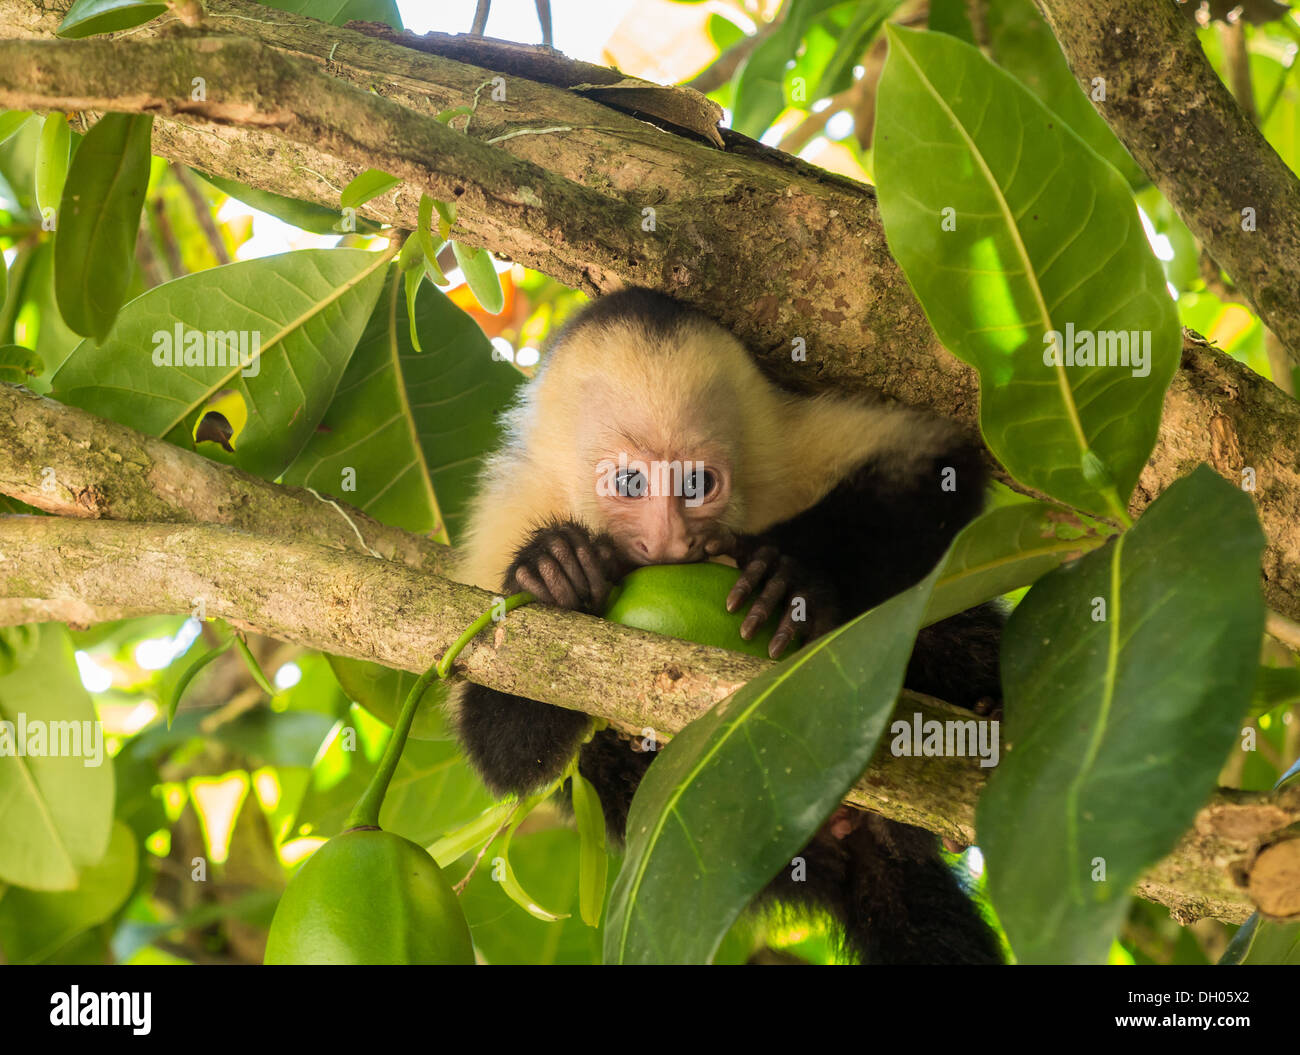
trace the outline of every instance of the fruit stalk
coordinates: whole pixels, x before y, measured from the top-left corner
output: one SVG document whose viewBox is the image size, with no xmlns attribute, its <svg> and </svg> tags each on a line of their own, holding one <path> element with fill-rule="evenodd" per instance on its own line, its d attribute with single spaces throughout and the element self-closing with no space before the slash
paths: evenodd
<svg viewBox="0 0 1300 1055">
<path fill-rule="evenodd" d="M 495 606 L 472 623 L 447 651 L 441 659 L 422 674 L 409 692 L 374 776 L 351 812 L 345 824 L 345 830 L 362 827 L 379 828 L 379 812 L 404 748 L 419 703 L 432 680 L 447 677 L 455 659 L 474 637 L 490 623 L 496 613 Z M 522 592 L 505 599 L 502 611 L 508 612 L 535 599 L 528 592 Z"/>
</svg>

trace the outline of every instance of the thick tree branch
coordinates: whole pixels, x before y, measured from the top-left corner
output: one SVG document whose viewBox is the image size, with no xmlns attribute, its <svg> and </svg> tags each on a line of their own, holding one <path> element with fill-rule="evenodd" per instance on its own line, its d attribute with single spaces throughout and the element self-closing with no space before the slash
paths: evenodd
<svg viewBox="0 0 1300 1055">
<path fill-rule="evenodd" d="M 1037 0 L 1073 71 L 1084 82 L 1105 78 L 1105 100 L 1096 105 L 1129 152 L 1165 195 L 1186 224 L 1249 299 L 1266 325 L 1282 340 L 1294 359 L 1300 359 L 1300 182 L 1214 72 L 1202 50 L 1193 26 L 1169 0 L 1093 0 L 1085 5 L 1067 0 Z"/>
<path fill-rule="evenodd" d="M 298 62 L 285 66 L 239 46 L 215 49 L 202 39 L 167 40 L 170 51 L 142 52 L 125 62 L 122 53 L 179 24 L 164 17 L 113 41 L 109 52 L 66 42 L 37 52 L 33 43 L 0 43 L 0 104 L 53 107 L 94 100 L 120 110 L 151 110 L 159 98 L 176 119 L 155 121 L 154 148 L 158 154 L 280 193 L 337 207 L 338 188 L 372 165 L 410 176 L 415 184 L 368 203 L 371 217 L 412 229 L 420 189 L 461 200 L 458 234 L 593 293 L 633 282 L 656 286 L 706 310 L 745 339 L 775 376 L 794 387 L 877 391 L 974 426 L 978 407 L 975 373 L 941 349 L 887 249 L 872 191 L 729 133 L 726 153 L 669 133 L 569 92 L 513 73 L 479 68 L 238 0 L 209 0 L 206 24 L 252 35 Z M 1130 507 L 1135 514 L 1174 480 L 1203 460 L 1237 483 L 1246 467 L 1256 470 L 1256 505 L 1269 540 L 1264 559 L 1266 597 L 1273 609 L 1300 619 L 1300 405 L 1240 363 L 1191 339 L 1165 405 L 1161 436 Z M 25 36 L 52 36 L 67 0 L 37 8 L 32 0 L 0 0 L 0 21 Z M 430 127 L 429 114 L 474 102 L 479 102 L 467 137 Z M 213 111 L 181 113 L 199 69 L 208 69 Z M 306 94 L 320 128 L 293 117 L 285 129 L 267 127 L 266 119 L 303 103 Z M 311 92 L 282 83 L 307 61 L 328 72 L 310 80 Z M 504 101 L 478 90 L 500 72 L 507 76 Z M 787 350 L 796 335 L 807 340 L 807 362 L 793 362 Z M 39 53 L 44 89 L 32 91 L 32 64 Z M 381 110 L 383 134 L 368 133 L 364 122 Z M 642 208 L 655 208 L 655 231 L 642 230 Z M 533 193 L 545 194 L 545 210 L 530 208 Z M 589 193 L 565 193 L 575 183 Z"/>
<path fill-rule="evenodd" d="M 438 573 L 446 571 L 448 547 L 379 522 L 353 507 L 302 488 L 277 485 L 111 421 L 37 395 L 19 386 L 0 382 L 0 492 L 30 505 L 61 516 L 118 520 L 216 524 L 272 536 L 286 532 L 300 539 L 398 561 L 416 570 Z"/>
<path fill-rule="evenodd" d="M 190 612 L 201 600 L 205 614 L 308 647 L 413 671 L 425 669 L 492 600 L 486 592 L 383 561 L 303 542 L 275 540 L 222 527 L 93 522 L 56 518 L 0 517 L 0 597 L 49 600 L 92 617 L 98 607 L 138 614 Z M 532 605 L 518 610 L 463 652 L 456 671 L 481 684 L 593 713 L 631 731 L 650 727 L 666 738 L 771 665 L 767 661 L 646 633 L 571 612 Z M 1145 877 L 1138 890 L 1187 921 L 1209 915 L 1240 922 L 1251 909 L 1238 884 L 1249 883 L 1258 846 L 1300 818 L 1300 789 L 1272 796 L 1229 791 L 1218 793 L 1174 852 Z M 974 841 L 974 808 L 985 774 L 974 758 L 903 758 L 882 752 L 848 797 L 850 802 L 963 841 Z M 965 712 L 906 693 L 899 713 L 937 719 L 969 717 Z"/>
</svg>

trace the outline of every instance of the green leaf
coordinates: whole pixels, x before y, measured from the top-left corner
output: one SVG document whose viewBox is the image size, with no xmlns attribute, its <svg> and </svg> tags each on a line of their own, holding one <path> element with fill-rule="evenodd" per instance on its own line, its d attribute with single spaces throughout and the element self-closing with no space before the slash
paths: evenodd
<svg viewBox="0 0 1300 1055">
<path fill-rule="evenodd" d="M 1181 330 L 1159 263 L 1150 251 L 1126 181 L 1025 89 L 974 49 L 951 36 L 889 27 L 890 51 L 880 83 L 877 113 L 876 160 L 880 206 L 890 245 L 940 339 L 955 354 L 978 369 L 981 381 L 981 426 L 991 450 L 1017 480 L 1081 510 L 1119 515 L 1155 442 L 1164 393 L 1181 357 Z M 1051 333 L 1103 341 L 1113 355 L 1122 336 L 1126 355 L 1132 331 L 1150 352 L 1146 365 L 1051 365 Z"/>
<path fill-rule="evenodd" d="M 950 549 L 930 599 L 925 618 L 928 625 L 1029 584 L 1062 563 L 1102 544 L 1112 530 L 1063 508 L 1039 501 L 1023 501 L 990 510 L 963 528 Z"/>
<path fill-rule="evenodd" d="M 490 314 L 498 314 L 504 309 L 504 296 L 499 277 L 492 262 L 492 258 L 485 250 L 466 246 L 454 240 L 451 244 L 455 258 L 463 273 L 467 284 L 482 308 Z"/>
<path fill-rule="evenodd" d="M 498 832 L 519 806 L 514 800 L 507 800 L 490 807 L 477 817 L 441 838 L 426 849 L 440 867 L 446 868 L 468 852 L 476 851 Z"/>
<path fill-rule="evenodd" d="M 733 129 L 752 138 L 759 138 L 788 104 L 785 83 L 787 65 L 796 59 L 807 27 L 829 8 L 835 6 L 835 0 L 787 0 L 788 10 L 783 24 L 758 45 L 737 71 L 731 124 Z"/>
<path fill-rule="evenodd" d="M 186 690 L 195 677 L 205 668 L 231 647 L 236 642 L 233 634 L 225 642 L 194 657 L 180 674 L 170 695 L 166 711 L 166 717 L 168 728 L 172 726 L 181 700 Z"/>
<path fill-rule="evenodd" d="M 413 268 L 403 273 L 404 289 L 410 341 L 414 351 L 419 354 L 423 350 L 419 340 L 416 311 L 419 289 L 425 276 L 422 268 Z"/>
<path fill-rule="evenodd" d="M 778 870 L 785 867 L 837 805 L 867 765 L 894 707 L 917 631 L 938 570 L 922 582 L 823 637 L 726 698 L 675 736 L 649 769 L 634 797 L 629 816 L 626 857 L 614 884 L 605 932 L 605 960 L 609 963 L 708 963 L 732 922 Z"/>
<path fill-rule="evenodd" d="M 391 729 L 396 723 L 404 701 L 418 678 L 416 674 L 388 668 L 376 663 L 329 655 L 329 665 L 344 693 Z M 408 735 L 414 739 L 440 741 L 454 738 L 446 721 L 445 708 L 449 694 L 447 685 L 439 680 L 428 687 L 418 707 Z"/>
<path fill-rule="evenodd" d="M 40 374 L 44 369 L 44 365 L 37 353 L 18 345 L 0 345 L 0 381 L 22 384 L 27 383 L 30 378 Z"/>
<path fill-rule="evenodd" d="M 900 0 L 854 0 L 854 3 L 838 5 L 850 11 L 850 19 L 843 29 L 835 33 L 836 45 L 807 101 L 811 102 L 844 91 L 853 83 L 853 68 L 861 62 L 871 41 L 880 30 L 886 20 L 900 4 Z"/>
<path fill-rule="evenodd" d="M 1300 668 L 1292 667 L 1261 667 L 1257 671 L 1252 698 L 1251 709 L 1252 714 L 1262 714 L 1284 704 L 1300 703 Z"/>
<path fill-rule="evenodd" d="M 426 260 L 436 260 L 439 246 L 434 243 L 431 231 L 432 220 L 434 212 L 434 200 L 426 194 L 422 194 L 418 205 L 417 224 L 416 232 Z"/>
<path fill-rule="evenodd" d="M 425 352 L 414 353 L 401 301 L 401 286 L 393 276 L 360 341 L 322 425 L 284 477 L 285 482 L 335 494 L 382 521 L 418 533 L 447 531 L 453 541 L 458 540 L 483 461 L 502 441 L 497 416 L 508 405 L 523 378 L 510 363 L 494 359 L 490 343 L 474 321 L 434 287 L 424 287 L 417 303 L 416 320 Z"/>
<path fill-rule="evenodd" d="M 355 208 L 397 186 L 403 181 L 379 169 L 367 169 L 351 181 L 341 193 L 341 207 L 346 208 Z"/>
<path fill-rule="evenodd" d="M 600 962 L 599 932 L 583 924 L 576 914 L 553 922 L 544 922 L 519 911 L 491 875 L 493 854 L 490 850 L 460 897 L 476 948 L 490 964 L 594 964 Z M 556 912 L 572 913 L 578 896 L 579 836 L 572 830 L 554 828 L 517 836 L 511 847 L 511 864 L 523 886 Z"/>
<path fill-rule="evenodd" d="M 11 627 L 0 627 L 0 676 L 6 675 L 29 662 L 35 654 L 40 642 L 40 624 L 25 624 Z"/>
<path fill-rule="evenodd" d="M 0 143 L 4 142 L 11 136 L 17 133 L 32 116 L 32 112 L 23 110 L 0 111 Z"/>
<path fill-rule="evenodd" d="M 276 194 L 194 169 L 196 174 L 225 194 L 253 208 L 266 213 L 303 230 L 324 235 L 340 233 L 341 216 L 338 211 L 318 204 Z M 355 216 L 356 231 L 360 233 L 374 233 L 382 229 L 382 225 L 360 216 Z"/>
<path fill-rule="evenodd" d="M 403 28 L 395 0 L 263 0 L 266 5 L 281 10 L 302 15 L 340 27 L 350 21 L 382 22 L 397 30 Z"/>
<path fill-rule="evenodd" d="M 77 872 L 103 858 L 112 826 L 114 779 L 92 703 L 81 682 L 66 631 L 53 623 L 40 627 L 38 644 L 27 661 L 0 678 L 0 727 L 0 801 L 3 805 L 3 822 L 0 826 L 0 881 L 41 890 L 71 890 L 77 885 Z M 62 745 L 77 749 L 79 753 L 50 754 L 56 732 Z"/>
<path fill-rule="evenodd" d="M 31 964 L 50 956 L 78 934 L 107 920 L 126 900 L 135 885 L 138 855 L 135 837 L 123 822 L 117 821 L 112 824 L 111 838 L 101 859 L 82 868 L 76 878 L 76 888 L 59 892 L 13 888 L 0 897 L 0 949 L 6 962 L 12 964 Z"/>
<path fill-rule="evenodd" d="M 37 148 L 35 172 L 35 186 L 38 209 L 43 215 L 49 209 L 57 212 L 68 170 L 71 133 L 65 116 L 58 111 L 47 114 L 43 121 Z"/>
<path fill-rule="evenodd" d="M 248 409 L 248 421 L 238 438 L 237 454 L 221 457 L 265 478 L 275 478 L 303 448 L 327 408 L 382 287 L 389 255 L 350 249 L 305 250 L 213 268 L 156 287 L 125 306 L 105 342 L 82 341 L 58 372 L 53 381 L 55 398 L 212 457 L 219 448 L 209 443 L 197 449 L 193 431 L 208 403 L 225 390 L 237 391 Z M 176 365 L 176 356 L 192 343 L 202 344 L 202 365 Z"/>
<path fill-rule="evenodd" d="M 109 113 L 103 116 L 84 136 L 64 186 L 55 249 L 55 291 L 60 312 L 72 331 L 101 340 L 111 327 L 124 300 L 133 269 L 137 232 L 149 178 L 152 116 Z"/>
<path fill-rule="evenodd" d="M 1265 617 L 1259 577 L 1263 539 L 1250 497 L 1203 466 L 1167 489 L 1124 536 L 1039 580 L 1012 614 L 1002 643 L 1006 750 L 978 805 L 977 825 L 992 901 L 1020 963 L 1105 963 L 1112 938 L 1127 912 L 1130 890 L 1143 869 L 1169 851 L 1194 819 L 1237 736 L 1253 682 Z"/>
<path fill-rule="evenodd" d="M 56 31 L 58 37 L 77 39 L 97 34 L 108 33 L 130 28 L 147 22 L 168 10 L 166 4 L 143 2 L 139 0 L 75 0 Z"/>
<path fill-rule="evenodd" d="M 512 838 L 519 826 L 540 800 L 542 796 L 534 796 L 522 805 L 518 815 L 507 830 L 492 864 L 492 876 L 509 899 L 536 919 L 546 923 L 555 923 L 568 918 L 569 913 L 549 910 L 525 890 L 509 861 L 509 851 Z"/>
<path fill-rule="evenodd" d="M 580 839 L 579 900 L 581 917 L 591 928 L 599 925 L 606 889 L 608 866 L 605 818 L 598 794 L 593 786 L 575 767 L 572 776 L 572 801 L 575 820 Z"/>
<path fill-rule="evenodd" d="M 1219 961 L 1219 965 L 1300 965 L 1300 922 L 1283 923 L 1264 919 L 1257 912 L 1252 914 L 1240 928 Z"/>
<path fill-rule="evenodd" d="M 985 15 L 985 29 L 990 56 L 996 64 L 1014 76 L 1083 139 L 1098 154 L 1117 169 L 1131 186 L 1147 184 L 1148 179 L 1094 107 L 1084 89 L 1091 91 L 1092 85 L 1082 86 L 1071 71 L 1051 30 L 1031 0 L 1000 0 L 989 5 Z"/>
</svg>

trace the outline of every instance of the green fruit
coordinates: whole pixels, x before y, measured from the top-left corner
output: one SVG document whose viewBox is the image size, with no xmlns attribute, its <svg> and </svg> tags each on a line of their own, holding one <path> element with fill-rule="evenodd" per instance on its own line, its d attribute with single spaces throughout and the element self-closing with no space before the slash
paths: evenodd
<svg viewBox="0 0 1300 1055">
<path fill-rule="evenodd" d="M 748 604 L 734 614 L 726 610 L 725 599 L 741 574 L 738 569 L 720 564 L 706 563 L 646 566 L 630 572 L 613 591 L 604 617 L 609 620 L 660 634 L 767 658 L 769 643 L 775 629 L 775 619 L 760 628 L 752 640 L 746 641 L 739 635 Z"/>
<path fill-rule="evenodd" d="M 475 962 L 468 926 L 455 893 L 430 855 L 416 843 L 390 832 L 360 828 L 343 832 L 320 847 L 294 876 L 279 903 L 271 925 L 264 960 L 265 964 L 471 964 Z"/>
</svg>

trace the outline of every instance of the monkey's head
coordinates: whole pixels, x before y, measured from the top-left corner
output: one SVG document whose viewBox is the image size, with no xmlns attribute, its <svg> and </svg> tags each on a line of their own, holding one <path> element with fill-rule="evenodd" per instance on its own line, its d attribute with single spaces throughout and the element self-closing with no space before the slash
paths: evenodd
<svg viewBox="0 0 1300 1055">
<path fill-rule="evenodd" d="M 541 372 L 527 391 L 515 430 L 516 442 L 526 442 L 540 482 L 551 501 L 550 515 L 573 515 L 596 531 L 611 534 L 627 561 L 636 564 L 685 563 L 730 551 L 736 535 L 755 534 L 817 500 L 875 442 L 861 406 L 844 401 L 801 398 L 781 390 L 762 375 L 736 337 L 706 317 L 646 291 L 630 291 L 597 300 L 559 335 Z"/>
</svg>

